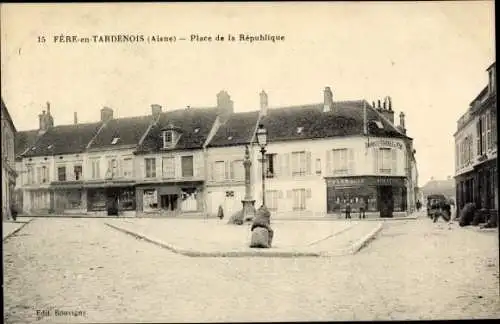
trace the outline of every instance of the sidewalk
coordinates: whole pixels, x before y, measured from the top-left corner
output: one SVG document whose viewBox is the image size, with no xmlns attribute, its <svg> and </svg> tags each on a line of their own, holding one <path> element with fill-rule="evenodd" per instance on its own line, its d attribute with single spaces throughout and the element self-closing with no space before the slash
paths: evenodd
<svg viewBox="0 0 500 324">
<path fill-rule="evenodd" d="M 2 226 L 2 239 L 3 241 L 9 237 L 13 235 L 19 231 L 33 219 L 29 218 L 23 217 L 23 219 L 18 218 L 16 222 L 12 221 L 3 221 Z"/>
<path fill-rule="evenodd" d="M 251 233 L 249 224 L 239 226 L 226 224 L 228 220 L 161 219 L 134 219 L 124 220 L 114 219 L 106 222 L 105 224 L 115 229 L 160 246 L 182 255 L 194 257 L 249 257 L 253 256 L 278 257 L 311 257 L 349 255 L 357 252 L 378 234 L 383 226 L 383 222 L 362 222 L 350 220 L 344 222 L 318 221 L 297 221 L 291 222 L 276 220 L 271 225 L 274 231 L 273 247 L 269 249 L 257 249 L 249 248 Z"/>
</svg>

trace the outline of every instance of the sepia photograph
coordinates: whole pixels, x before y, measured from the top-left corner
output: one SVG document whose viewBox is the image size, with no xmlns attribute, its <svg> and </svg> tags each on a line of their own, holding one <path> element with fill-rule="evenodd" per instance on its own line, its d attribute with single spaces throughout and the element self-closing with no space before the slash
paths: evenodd
<svg viewBox="0 0 500 324">
<path fill-rule="evenodd" d="M 495 1 L 442 1 L 193 2 L 19 3 L 0 3 L 3 303 L 4 323 L 169 323 L 458 320 L 500 318 L 495 23 Z"/>
</svg>

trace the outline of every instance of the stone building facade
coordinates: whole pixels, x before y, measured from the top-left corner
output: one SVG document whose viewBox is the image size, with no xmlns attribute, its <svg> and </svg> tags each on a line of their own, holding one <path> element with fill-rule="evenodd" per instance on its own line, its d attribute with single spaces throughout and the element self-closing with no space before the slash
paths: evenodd
<svg viewBox="0 0 500 324">
<path fill-rule="evenodd" d="M 487 68 L 488 78 L 488 83 L 470 104 L 468 109 L 457 122 L 457 130 L 454 135 L 455 141 L 455 176 L 457 207 L 459 211 L 467 203 L 474 203 L 478 209 L 485 209 L 496 213 L 498 209 L 497 155 L 497 118 L 496 95 L 496 62 Z"/>
<path fill-rule="evenodd" d="M 17 173 L 15 169 L 14 139 L 17 131 L 15 126 L 4 102 L 1 98 L 1 134 L 2 144 L 1 148 L 2 158 L 1 164 L 2 168 L 2 215 L 4 220 L 12 218 L 11 211 L 11 205 L 15 205 L 14 187 L 16 183 Z"/>
</svg>

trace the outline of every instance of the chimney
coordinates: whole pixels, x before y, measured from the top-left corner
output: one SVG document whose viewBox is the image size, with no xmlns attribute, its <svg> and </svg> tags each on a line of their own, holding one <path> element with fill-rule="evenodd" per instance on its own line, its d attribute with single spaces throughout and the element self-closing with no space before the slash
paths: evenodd
<svg viewBox="0 0 500 324">
<path fill-rule="evenodd" d="M 46 103 L 47 111 L 45 125 L 45 126 L 47 129 L 54 126 L 54 122 L 53 118 L 50 112 L 50 102 L 48 102 Z"/>
<path fill-rule="evenodd" d="M 151 106 L 152 116 L 155 121 L 158 120 L 162 111 L 162 106 L 157 104 L 152 104 Z"/>
<path fill-rule="evenodd" d="M 401 112 L 400 115 L 400 123 L 399 127 L 402 131 L 405 135 L 406 134 L 405 121 L 405 116 L 404 112 Z"/>
<path fill-rule="evenodd" d="M 394 110 L 393 112 L 392 107 L 391 98 L 388 96 L 384 98 L 383 107 L 383 109 L 379 110 L 379 114 L 380 113 L 393 124 L 394 124 Z"/>
<path fill-rule="evenodd" d="M 78 112 L 74 112 L 74 123 L 75 125 L 78 124 L 77 113 Z"/>
<path fill-rule="evenodd" d="M 108 121 L 113 119 L 113 111 L 112 109 L 108 107 L 105 107 L 101 109 L 101 121 L 104 122 L 108 122 Z"/>
<path fill-rule="evenodd" d="M 380 99 L 376 101 L 378 102 L 377 106 L 377 109 L 380 110 L 381 108 L 381 103 Z"/>
<path fill-rule="evenodd" d="M 217 101 L 218 115 L 222 123 L 228 122 L 227 121 L 234 110 L 234 104 L 229 95 L 226 91 L 222 90 L 217 95 Z"/>
<path fill-rule="evenodd" d="M 268 97 L 267 93 L 263 90 L 262 91 L 260 94 L 260 102 L 261 116 L 265 116 L 267 115 L 268 107 Z"/>
<path fill-rule="evenodd" d="M 39 132 L 42 133 L 46 131 L 46 126 L 45 111 L 43 111 L 43 114 L 39 114 Z"/>
<path fill-rule="evenodd" d="M 324 105 L 323 112 L 330 112 L 334 110 L 333 99 L 333 94 L 330 87 L 326 86 L 324 90 Z"/>
</svg>

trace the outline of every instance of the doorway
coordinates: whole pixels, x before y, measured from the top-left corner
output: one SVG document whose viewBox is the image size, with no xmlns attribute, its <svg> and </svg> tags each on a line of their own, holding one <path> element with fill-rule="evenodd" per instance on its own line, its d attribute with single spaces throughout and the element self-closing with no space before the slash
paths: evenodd
<svg viewBox="0 0 500 324">
<path fill-rule="evenodd" d="M 107 194 L 106 201 L 107 211 L 107 215 L 110 216 L 118 216 L 118 193 L 116 189 L 108 189 Z"/>
<path fill-rule="evenodd" d="M 178 207 L 178 195 L 176 194 L 168 194 L 166 195 L 161 195 L 160 198 L 161 198 L 160 205 L 161 209 L 169 211 L 176 211 Z"/>
<path fill-rule="evenodd" d="M 392 186 L 380 186 L 378 190 L 378 205 L 380 213 L 380 217 L 393 217 L 394 204 L 394 200 Z"/>
</svg>

